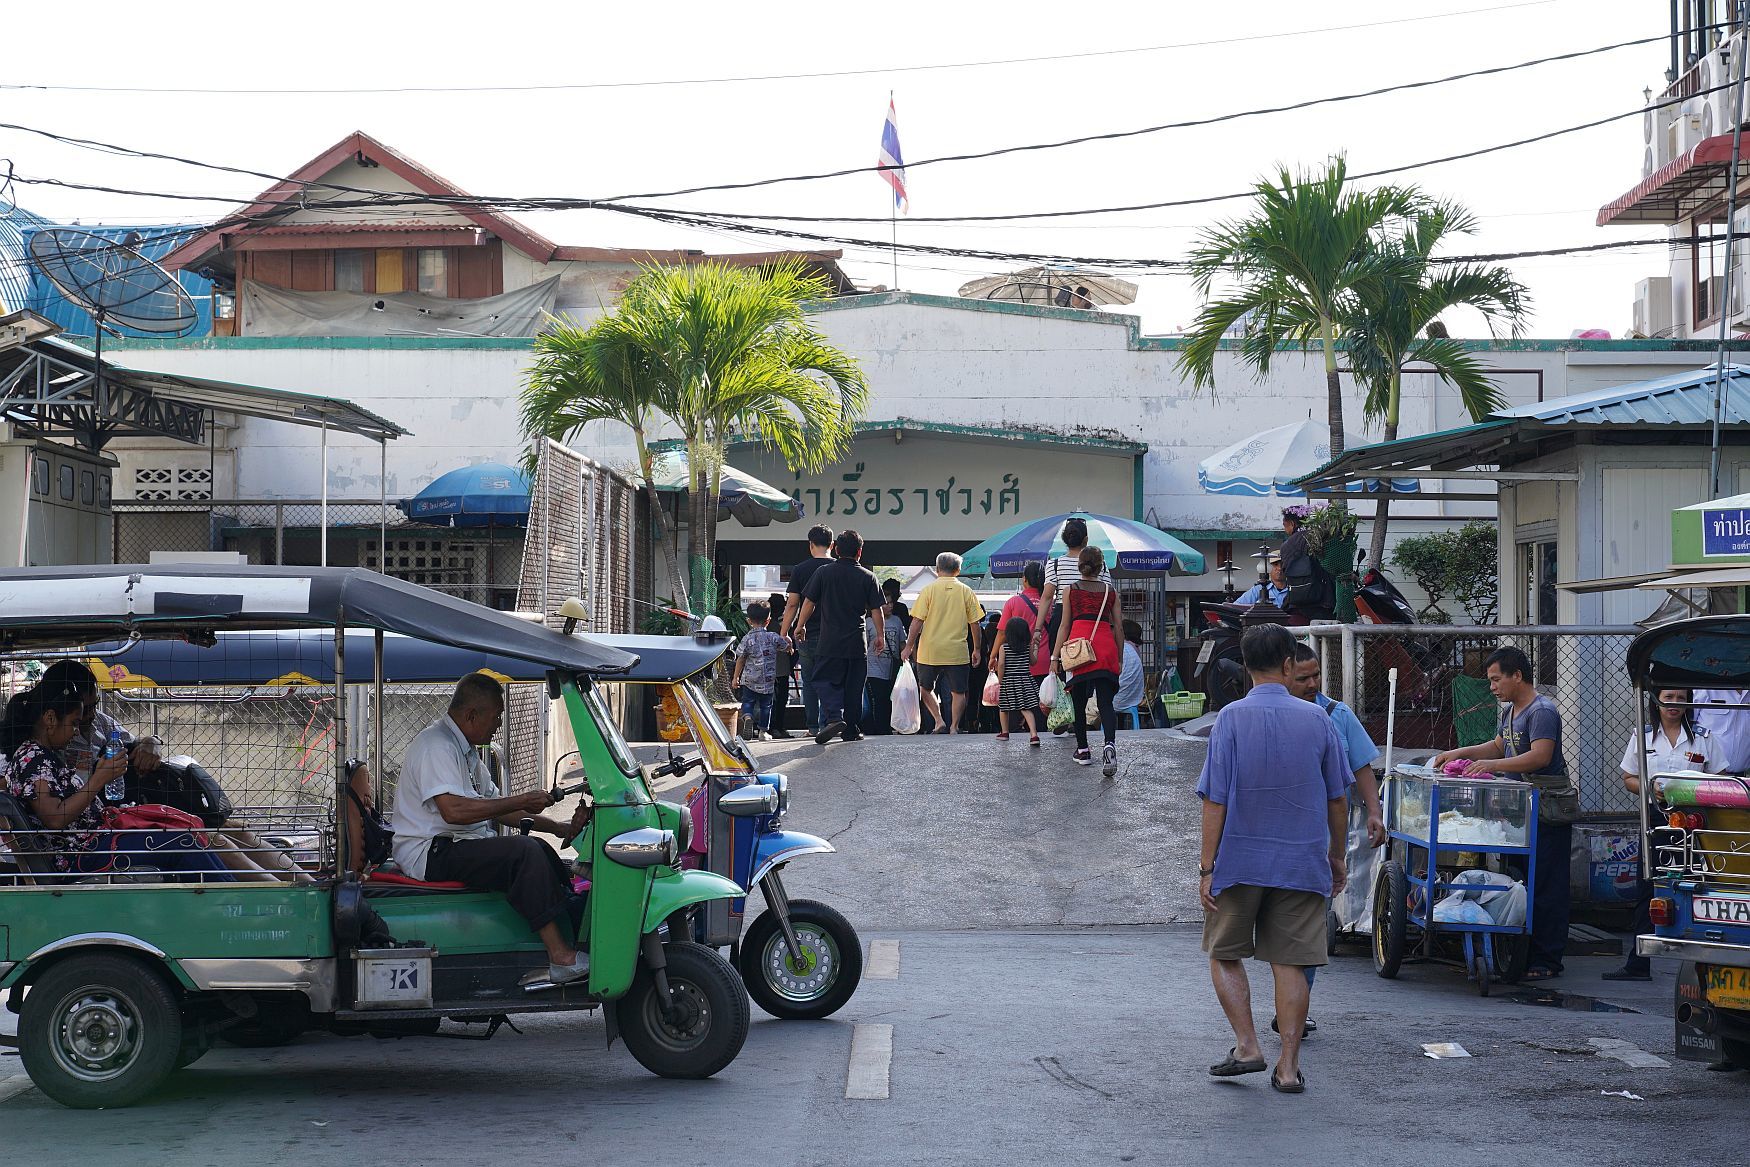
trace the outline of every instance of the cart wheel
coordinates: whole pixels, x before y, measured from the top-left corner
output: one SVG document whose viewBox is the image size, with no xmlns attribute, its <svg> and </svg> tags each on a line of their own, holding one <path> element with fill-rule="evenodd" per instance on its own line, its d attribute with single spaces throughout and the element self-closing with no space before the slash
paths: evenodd
<svg viewBox="0 0 1750 1167">
<path fill-rule="evenodd" d="M 1491 974 L 1490 961 L 1482 951 L 1477 951 L 1472 962 L 1473 974 L 1478 984 L 1479 995 L 1485 998 L 1490 995 L 1491 983 Z"/>
<path fill-rule="evenodd" d="M 1495 970 L 1496 979 L 1503 983 L 1511 985 L 1519 983 L 1529 965 L 1530 955 L 1529 937 L 1522 935 L 1515 936 L 1499 935 L 1494 938 Z"/>
<path fill-rule="evenodd" d="M 1327 909 L 1327 955 L 1336 955 L 1338 951 L 1341 928 L 1341 922 L 1335 911 Z"/>
<path fill-rule="evenodd" d="M 1405 954 L 1408 907 L 1408 880 L 1402 861 L 1390 860 L 1382 869 L 1375 885 L 1373 909 L 1373 956 L 1375 971 L 1380 977 L 1390 979 L 1397 976 Z"/>
</svg>

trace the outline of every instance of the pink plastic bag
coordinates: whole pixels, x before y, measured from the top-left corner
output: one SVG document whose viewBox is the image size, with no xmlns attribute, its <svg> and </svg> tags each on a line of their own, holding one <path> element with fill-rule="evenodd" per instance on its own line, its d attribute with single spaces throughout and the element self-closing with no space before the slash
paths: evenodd
<svg viewBox="0 0 1750 1167">
<path fill-rule="evenodd" d="M 995 707 L 999 704 L 1000 688 L 1000 677 L 994 672 L 988 676 L 982 692 L 982 704 L 987 707 Z"/>
</svg>

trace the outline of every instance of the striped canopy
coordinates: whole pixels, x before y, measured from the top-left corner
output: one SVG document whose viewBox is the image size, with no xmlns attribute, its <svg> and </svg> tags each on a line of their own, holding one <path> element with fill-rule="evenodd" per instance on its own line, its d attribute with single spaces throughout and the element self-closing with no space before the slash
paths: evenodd
<svg viewBox="0 0 1750 1167">
<path fill-rule="evenodd" d="M 1199 484 L 1206 493 L 1267 497 L 1273 495 L 1299 498 L 1304 494 L 1294 482 L 1328 463 L 1331 457 L 1328 426 L 1309 419 L 1257 433 L 1198 463 Z M 1391 493 L 1417 493 L 1421 488 L 1416 478 L 1396 478 L 1390 480 Z M 1380 480 L 1368 480 L 1367 490 L 1374 493 L 1380 489 Z M 1366 443 L 1346 435 L 1346 448 Z M 1362 484 L 1356 481 L 1346 488 L 1353 492 L 1361 492 Z"/>
<path fill-rule="evenodd" d="M 1046 561 L 1069 553 L 1060 536 L 1066 519 L 1081 518 L 1088 524 L 1089 544 L 1103 550 L 1109 568 L 1124 573 L 1165 573 L 1173 575 L 1201 575 L 1206 570 L 1203 554 L 1163 531 L 1140 521 L 1084 512 L 1072 512 L 1019 523 L 978 544 L 963 556 L 963 575 L 1020 576 L 1028 560 Z"/>
</svg>

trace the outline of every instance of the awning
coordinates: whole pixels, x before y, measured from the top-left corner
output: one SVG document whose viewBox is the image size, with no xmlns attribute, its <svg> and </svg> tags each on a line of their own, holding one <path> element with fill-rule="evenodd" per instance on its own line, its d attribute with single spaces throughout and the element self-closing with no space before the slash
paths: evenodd
<svg viewBox="0 0 1750 1167">
<path fill-rule="evenodd" d="M 1596 224 L 1600 226 L 1616 223 L 1673 223 L 1697 217 L 1697 213 L 1709 205 L 1722 202 L 1727 192 L 1729 166 L 1732 153 L 1732 135 L 1725 134 L 1707 138 L 1642 181 L 1624 195 L 1602 207 L 1597 214 Z M 1723 210 L 1715 217 L 1723 218 Z"/>
<path fill-rule="evenodd" d="M 1603 577 L 1595 579 L 1559 582 L 1555 585 L 1557 589 L 1578 595 L 1625 590 L 1632 588 L 1649 586 L 1648 581 L 1659 581 L 1669 574 L 1668 568 L 1613 577 Z M 1660 586 L 1655 582 L 1651 586 Z"/>
<path fill-rule="evenodd" d="M 202 445 L 208 412 L 218 411 L 309 427 L 323 427 L 380 442 L 409 434 L 408 430 L 344 398 L 241 384 L 193 376 L 131 369 L 104 359 L 102 393 L 98 393 L 97 360 L 92 351 L 51 335 L 0 353 L 0 408 L 5 418 L 45 435 L 70 434 L 94 450 L 119 437 L 160 436 Z"/>
<path fill-rule="evenodd" d="M 1640 588 L 1650 590 L 1696 589 L 1728 587 L 1750 587 L 1750 563 L 1733 567 L 1711 569 L 1672 575 L 1660 572 L 1657 578 L 1635 585 Z"/>
</svg>

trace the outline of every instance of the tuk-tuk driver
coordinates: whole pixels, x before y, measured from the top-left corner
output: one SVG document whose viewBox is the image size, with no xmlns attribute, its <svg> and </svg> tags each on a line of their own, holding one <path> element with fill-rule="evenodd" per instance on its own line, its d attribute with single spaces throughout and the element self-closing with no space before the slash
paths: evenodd
<svg viewBox="0 0 1750 1167">
<path fill-rule="evenodd" d="M 394 857 L 405 876 L 435 882 L 458 881 L 473 889 L 501 891 L 543 940 L 550 963 L 549 978 L 559 984 L 587 977 L 588 956 L 577 951 L 569 926 L 570 871 L 551 846 L 528 835 L 498 836 L 492 826 L 497 821 L 514 827 L 531 818 L 532 829 L 566 840 L 577 837 L 589 822 L 589 806 L 581 806 L 567 823 L 540 814 L 550 805 L 546 791 L 502 797 L 476 747 L 490 743 L 502 723 L 505 706 L 503 688 L 496 679 L 478 671 L 460 680 L 446 714 L 417 735 L 406 752 L 393 816 Z"/>
</svg>

